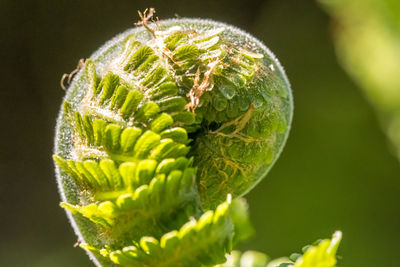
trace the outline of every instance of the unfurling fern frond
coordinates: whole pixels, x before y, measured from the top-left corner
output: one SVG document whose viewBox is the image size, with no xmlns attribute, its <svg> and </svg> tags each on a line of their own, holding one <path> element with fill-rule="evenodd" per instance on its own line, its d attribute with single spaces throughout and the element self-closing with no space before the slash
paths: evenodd
<svg viewBox="0 0 400 267">
<path fill-rule="evenodd" d="M 254 38 L 225 24 L 198 20 L 172 20 L 164 22 L 155 31 L 147 25 L 148 17 L 144 15 L 142 23 L 146 26 L 127 31 L 108 43 L 90 58 L 69 87 L 59 118 L 57 128 L 55 164 L 62 197 L 61 206 L 67 210 L 82 246 L 98 266 L 210 266 L 224 263 L 233 246 L 250 235 L 253 231 L 248 219 L 246 204 L 241 197 L 265 176 L 279 155 L 287 137 L 292 117 L 292 101 L 289 83 L 278 61 L 266 47 Z"/>
<path fill-rule="evenodd" d="M 327 239 L 319 241 L 315 245 L 307 246 L 303 248 L 304 255 L 299 255 L 297 258 L 297 255 L 292 259 L 295 260 L 293 267 L 332 267 L 336 266 L 336 253 L 342 237 L 342 233 L 338 231 L 333 234 L 332 239 Z"/>
<path fill-rule="evenodd" d="M 294 253 L 288 258 L 285 257 L 272 260 L 265 254 L 257 251 L 247 251 L 242 254 L 238 251 L 234 251 L 227 257 L 227 261 L 223 264 L 215 266 L 218 267 L 332 267 L 336 266 L 336 253 L 341 240 L 342 233 L 338 231 L 333 234 L 332 239 L 318 240 L 314 244 L 305 246 L 302 250 L 304 254 Z"/>
<path fill-rule="evenodd" d="M 214 264 L 225 261 L 225 253 L 231 252 L 232 243 L 235 238 L 242 238 L 234 228 L 249 227 L 235 221 L 235 218 L 245 215 L 242 208 L 244 203 L 237 199 L 232 201 L 229 198 L 227 201 L 219 205 L 215 211 L 206 211 L 197 221 L 193 218 L 184 224 L 180 229 L 171 231 L 158 238 L 151 236 L 143 236 L 137 241 L 132 241 L 130 245 L 117 250 L 110 247 L 103 249 L 98 249 L 86 244 L 81 245 L 85 248 L 97 254 L 109 259 L 113 262 L 125 266 L 162 266 L 166 267 L 179 266 L 198 266 Z"/>
</svg>

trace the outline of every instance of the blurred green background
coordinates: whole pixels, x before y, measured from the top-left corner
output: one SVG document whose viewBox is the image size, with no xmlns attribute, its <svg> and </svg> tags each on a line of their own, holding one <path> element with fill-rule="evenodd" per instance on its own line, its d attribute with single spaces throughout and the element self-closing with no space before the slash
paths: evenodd
<svg viewBox="0 0 400 267">
<path fill-rule="evenodd" d="M 341 24 L 339 15 L 333 22 L 319 3 L 308 0 L 237 1 L 233 0 L 199 1 L 66 1 L 2 1 L 0 3 L 0 68 L 2 76 L 0 95 L 0 266 L 92 266 L 82 249 L 72 247 L 76 239 L 62 209 L 58 206 L 59 200 L 51 157 L 56 116 L 64 94 L 59 85 L 61 75 L 74 69 L 79 59 L 87 57 L 103 43 L 118 33 L 132 26 L 137 19 L 136 11 L 155 6 L 160 19 L 178 16 L 208 18 L 232 24 L 246 30 L 264 42 L 277 56 L 285 68 L 292 85 L 295 104 L 295 115 L 290 137 L 281 157 L 268 176 L 247 196 L 251 214 L 257 233 L 252 239 L 242 245 L 240 249 L 257 249 L 275 257 L 288 255 L 319 238 L 328 237 L 337 229 L 343 230 L 344 240 L 339 251 L 341 258 L 338 266 L 351 267 L 399 267 L 397 256 L 400 246 L 400 170 L 398 162 L 378 120 L 385 122 L 385 114 L 373 112 L 380 110 L 370 93 L 366 97 L 361 89 L 369 86 L 361 81 L 369 77 L 367 72 L 360 76 L 351 72 L 352 67 L 338 48 L 339 60 L 335 55 L 334 40 L 338 40 L 338 47 L 342 29 L 351 24 Z M 351 37 L 352 51 L 357 51 L 358 31 L 353 31 Z M 400 38 L 395 30 L 387 34 L 394 39 Z M 347 74 L 338 62 L 343 64 L 352 76 Z M 364 9 L 356 8 L 349 12 L 358 12 Z M 365 59 L 369 57 L 369 51 L 365 50 Z M 362 6 L 363 1 L 353 0 Z M 367 0 L 366 5 L 377 0 Z M 398 59 L 388 58 L 382 62 Z M 388 92 L 382 92 L 389 99 Z"/>
</svg>

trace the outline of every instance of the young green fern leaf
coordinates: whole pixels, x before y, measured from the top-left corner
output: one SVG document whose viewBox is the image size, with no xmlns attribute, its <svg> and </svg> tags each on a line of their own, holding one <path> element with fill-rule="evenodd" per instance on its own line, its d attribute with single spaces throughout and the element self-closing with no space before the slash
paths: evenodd
<svg viewBox="0 0 400 267">
<path fill-rule="evenodd" d="M 296 257 L 293 267 L 328 267 L 336 265 L 336 253 L 341 240 L 341 232 L 338 231 L 333 234 L 332 239 L 326 239 L 319 242 L 315 245 L 311 246 L 307 246 L 303 248 L 304 254 L 303 256 Z"/>
<path fill-rule="evenodd" d="M 312 245 L 305 246 L 302 250 L 304 254 L 294 253 L 288 258 L 281 258 L 272 260 L 266 255 L 260 252 L 254 251 L 247 251 L 242 254 L 238 251 L 232 251 L 224 264 L 218 265 L 215 267 L 332 267 L 336 266 L 336 254 L 342 235 L 340 231 L 336 231 L 333 235 L 331 239 L 319 240 Z"/>
<path fill-rule="evenodd" d="M 288 259 L 280 260 L 281 263 L 275 263 L 271 262 L 267 267 L 332 267 L 336 266 L 337 259 L 336 258 L 336 253 L 342 237 L 342 232 L 338 231 L 333 234 L 332 239 L 317 240 L 313 245 L 309 245 L 305 246 L 302 250 L 304 254 L 293 253 Z"/>
<path fill-rule="evenodd" d="M 147 236 L 141 237 L 139 241 L 134 242 L 130 245 L 117 250 L 107 248 L 99 250 L 88 245 L 84 245 L 83 247 L 93 252 L 109 258 L 112 262 L 125 266 L 161 266 L 165 267 L 182 266 L 195 266 L 212 265 L 217 262 L 225 262 L 225 253 L 230 252 L 232 245 L 233 237 L 231 233 L 235 231 L 234 239 L 240 239 L 244 237 L 240 235 L 240 223 L 235 222 L 235 212 L 239 216 L 243 216 L 243 207 L 238 207 L 243 205 L 239 199 L 232 202 L 229 200 L 219 205 L 215 211 L 210 210 L 201 215 L 198 221 L 191 219 L 179 229 L 164 234 L 159 240 L 153 237 Z"/>
<path fill-rule="evenodd" d="M 197 266 L 221 264 L 234 245 L 247 237 L 253 231 L 248 221 L 246 204 L 240 198 L 263 178 L 278 157 L 287 137 L 292 117 L 292 102 L 289 84 L 281 66 L 269 50 L 257 40 L 242 31 L 227 25 L 210 21 L 186 19 L 162 21 L 152 28 L 148 25 L 149 17 L 143 16 L 142 27 L 128 30 L 107 43 L 88 59 L 69 87 L 58 121 L 54 160 L 57 166 L 57 177 L 63 201 L 61 205 L 66 210 L 83 248 L 87 250 L 93 261 L 100 266 Z"/>
</svg>

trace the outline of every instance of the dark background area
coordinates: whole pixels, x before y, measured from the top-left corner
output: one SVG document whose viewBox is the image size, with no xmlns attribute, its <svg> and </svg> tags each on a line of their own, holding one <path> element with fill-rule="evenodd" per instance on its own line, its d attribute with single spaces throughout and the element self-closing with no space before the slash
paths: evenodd
<svg viewBox="0 0 400 267">
<path fill-rule="evenodd" d="M 176 16 L 210 18 L 237 26 L 249 32 L 261 40 L 277 55 L 291 80 L 295 104 L 295 112 L 291 135 L 280 159 L 267 177 L 247 196 L 251 214 L 257 233 L 252 239 L 242 245 L 240 249 L 257 249 L 275 257 L 284 256 L 299 251 L 302 246 L 319 238 L 328 237 L 337 229 L 343 230 L 344 239 L 339 252 L 342 258 L 340 267 L 398 266 L 400 211 L 400 165 L 392 155 L 384 135 L 381 131 L 375 115 L 359 89 L 354 85 L 337 63 L 332 42 L 330 19 L 315 2 L 294 0 L 246 1 L 223 0 L 209 1 L 4 1 L 0 2 L 0 72 L 2 77 L 0 97 L 0 266 L 92 266 L 82 249 L 72 247 L 76 238 L 59 203 L 59 198 L 51 159 L 56 118 L 64 93 L 59 84 L 62 74 L 73 70 L 80 58 L 86 58 L 108 39 L 132 26 L 137 19 L 136 11 L 155 6 L 160 19 Z"/>
</svg>

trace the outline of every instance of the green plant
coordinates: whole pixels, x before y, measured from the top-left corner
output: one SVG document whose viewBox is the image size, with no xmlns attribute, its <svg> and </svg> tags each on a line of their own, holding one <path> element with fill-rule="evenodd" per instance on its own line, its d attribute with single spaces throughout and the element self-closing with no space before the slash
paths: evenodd
<svg viewBox="0 0 400 267">
<path fill-rule="evenodd" d="M 208 266 L 224 263 L 233 246 L 250 235 L 253 231 L 248 219 L 246 203 L 241 197 L 259 182 L 266 174 L 278 157 L 287 137 L 292 117 L 292 102 L 290 86 L 281 66 L 269 50 L 257 40 L 244 32 L 225 24 L 209 21 L 188 19 L 168 20 L 149 25 L 153 10 L 148 14 L 141 14 L 141 27 L 122 33 L 107 43 L 88 59 L 69 87 L 58 121 L 55 160 L 60 191 L 63 201 L 60 205 L 65 209 L 83 247 L 97 265 L 110 266 Z M 295 262 L 287 261 L 280 266 L 316 266 L 306 262 L 316 255 L 323 255 L 330 263 L 317 266 L 334 266 L 337 239 L 331 247 L 326 240 Z M 248 252 L 246 258 L 263 258 L 262 254 Z M 223 266 L 238 266 L 233 259 Z"/>
</svg>

